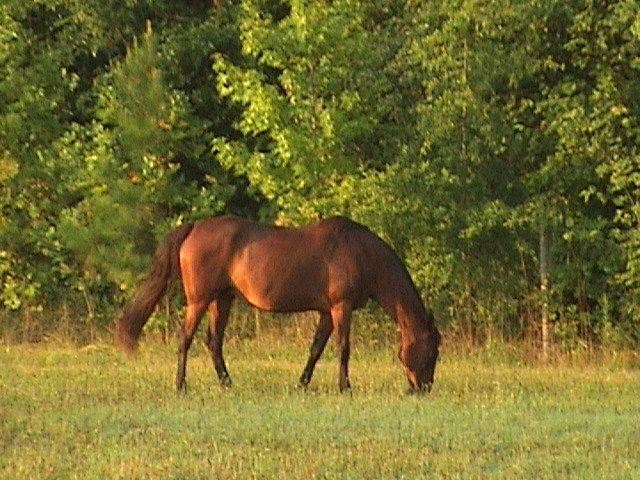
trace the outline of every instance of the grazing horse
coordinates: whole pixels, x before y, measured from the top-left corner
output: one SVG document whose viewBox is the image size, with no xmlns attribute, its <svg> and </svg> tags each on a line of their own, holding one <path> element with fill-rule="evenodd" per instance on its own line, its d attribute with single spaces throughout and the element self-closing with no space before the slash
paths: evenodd
<svg viewBox="0 0 640 480">
<path fill-rule="evenodd" d="M 350 388 L 348 373 L 350 320 L 352 312 L 373 299 L 397 322 L 401 337 L 399 357 L 407 375 L 411 392 L 430 390 L 433 383 L 440 337 L 431 312 L 425 308 L 403 262 L 386 243 L 364 226 L 343 217 L 327 218 L 300 228 L 267 226 L 226 214 L 181 226 L 169 232 L 157 247 L 149 273 L 116 322 L 117 341 L 126 349 L 134 350 L 144 325 L 156 305 L 177 278 L 181 277 L 186 303 L 186 313 L 180 333 L 176 387 L 179 391 L 186 388 L 185 377 L 187 353 L 199 322 L 207 310 L 210 318 L 206 341 L 218 377 L 223 387 L 232 384 L 223 357 L 223 338 L 233 298 L 239 296 L 258 309 L 276 312 L 318 311 L 320 316 L 308 359 L 298 383 L 304 388 L 309 384 L 315 366 L 331 334 L 335 330 L 339 351 L 339 389 L 343 391 Z"/>
</svg>

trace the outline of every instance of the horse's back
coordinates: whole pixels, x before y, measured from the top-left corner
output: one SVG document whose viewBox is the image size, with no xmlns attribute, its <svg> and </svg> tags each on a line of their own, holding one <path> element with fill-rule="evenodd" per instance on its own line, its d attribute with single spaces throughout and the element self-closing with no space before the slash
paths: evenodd
<svg viewBox="0 0 640 480">
<path fill-rule="evenodd" d="M 275 311 L 328 310 L 335 302 L 350 301 L 356 309 L 367 301 L 374 287 L 373 264 L 380 260 L 375 251 L 385 244 L 365 227 L 345 217 L 338 216 L 320 220 L 299 228 L 262 225 L 239 217 L 227 215 L 205 219 L 197 223 L 183 244 L 180 253 L 185 293 L 194 292 L 195 298 L 215 297 L 221 290 L 232 289 L 258 308 Z"/>
<path fill-rule="evenodd" d="M 252 305 L 265 310 L 284 312 L 310 310 L 327 310 L 330 306 L 327 297 L 327 285 L 328 279 L 327 260 L 331 249 L 322 230 L 317 228 L 319 221 L 301 228 L 270 226 L 254 224 L 256 228 L 249 228 L 238 243 L 238 248 L 228 266 L 230 279 L 236 290 Z"/>
</svg>

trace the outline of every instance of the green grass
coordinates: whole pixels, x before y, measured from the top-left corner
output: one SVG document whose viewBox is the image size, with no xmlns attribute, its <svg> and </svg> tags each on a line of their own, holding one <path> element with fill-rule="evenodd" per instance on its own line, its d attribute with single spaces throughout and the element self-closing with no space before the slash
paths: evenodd
<svg viewBox="0 0 640 480">
<path fill-rule="evenodd" d="M 528 478 L 625 479 L 640 478 L 640 370 L 602 365 L 550 367 L 519 365 L 515 362 L 482 360 L 477 354 L 460 356 L 444 348 L 433 393 L 420 398 L 404 395 L 406 384 L 395 354 L 396 347 L 354 348 L 351 365 L 352 394 L 338 394 L 336 356 L 330 349 L 321 360 L 309 390 L 301 393 L 294 386 L 306 358 L 306 346 L 299 342 L 292 346 L 268 338 L 228 342 L 226 359 L 235 384 L 228 392 L 217 387 L 206 350 L 195 344 L 189 359 L 187 396 L 174 394 L 175 348 L 144 341 L 140 355 L 131 361 L 110 345 L 93 345 L 83 348 L 59 345 L 9 345 L 0 350 L 0 477 L 9 479 L 70 478 L 92 479 L 119 478 L 292 478 Z"/>
</svg>

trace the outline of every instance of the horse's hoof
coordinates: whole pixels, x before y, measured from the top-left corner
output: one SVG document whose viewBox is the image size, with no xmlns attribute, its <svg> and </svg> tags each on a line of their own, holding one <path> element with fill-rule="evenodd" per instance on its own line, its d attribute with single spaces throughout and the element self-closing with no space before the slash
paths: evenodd
<svg viewBox="0 0 640 480">
<path fill-rule="evenodd" d="M 407 390 L 407 395 L 418 396 L 423 396 L 430 391 L 424 388 L 409 387 Z"/>
<path fill-rule="evenodd" d="M 176 394 L 181 396 L 185 396 L 187 392 L 187 388 L 186 383 L 184 383 L 180 385 L 176 385 Z"/>
<path fill-rule="evenodd" d="M 352 394 L 351 385 L 347 383 L 346 385 L 340 385 L 339 388 L 341 394 Z"/>
</svg>

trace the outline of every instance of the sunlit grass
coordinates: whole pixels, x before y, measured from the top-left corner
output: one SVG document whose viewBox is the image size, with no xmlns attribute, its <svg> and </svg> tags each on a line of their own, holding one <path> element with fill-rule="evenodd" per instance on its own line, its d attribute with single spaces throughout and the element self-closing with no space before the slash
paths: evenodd
<svg viewBox="0 0 640 480">
<path fill-rule="evenodd" d="M 351 364 L 352 394 L 338 394 L 336 358 L 331 346 L 319 364 L 308 392 L 294 388 L 307 355 L 305 343 L 266 338 L 258 340 L 231 340 L 227 346 L 227 361 L 235 386 L 226 392 L 217 386 L 205 348 L 195 344 L 189 359 L 187 396 L 179 396 L 173 390 L 175 347 L 145 341 L 137 358 L 130 360 L 110 345 L 92 345 L 82 348 L 56 345 L 5 346 L 0 353 L 0 478 L 499 478 L 640 478 L 640 371 L 603 365 L 537 366 L 483 359 L 481 355 L 458 355 L 445 349 L 433 393 L 424 397 L 405 396 L 406 383 L 395 355 L 396 346 L 355 346 Z"/>
</svg>

